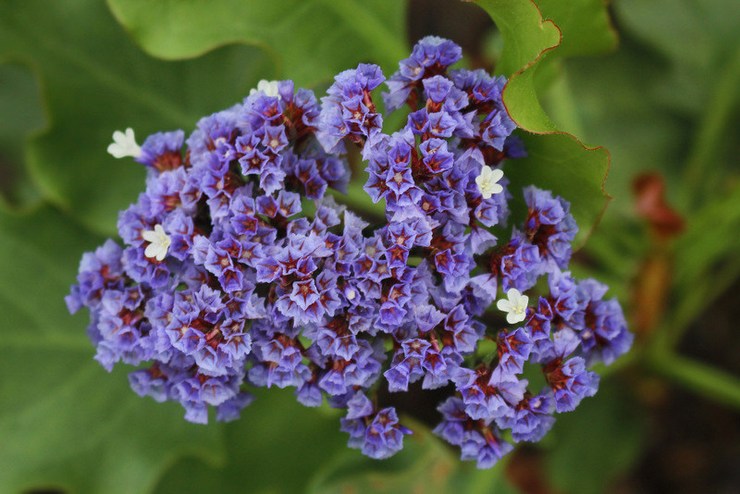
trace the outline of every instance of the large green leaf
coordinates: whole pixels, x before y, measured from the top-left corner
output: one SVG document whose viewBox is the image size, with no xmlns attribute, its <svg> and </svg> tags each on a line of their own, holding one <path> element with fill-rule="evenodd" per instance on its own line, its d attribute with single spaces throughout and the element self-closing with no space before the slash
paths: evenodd
<svg viewBox="0 0 740 494">
<path fill-rule="evenodd" d="M 504 461 L 493 469 L 479 470 L 471 462 L 462 463 L 457 458 L 459 451 L 454 450 L 437 438 L 423 425 L 403 419 L 415 432 L 404 439 L 404 449 L 386 461 L 374 460 L 346 447 L 347 435 L 339 430 L 339 412 L 327 408 L 307 409 L 298 404 L 289 390 L 259 390 L 257 401 L 244 411 L 240 421 L 227 425 L 227 463 L 218 469 L 195 459 L 183 459 L 172 467 L 163 477 L 156 490 L 157 494 L 205 491 L 224 493 L 337 493 L 354 492 L 399 493 L 418 492 L 431 493 L 464 492 L 468 494 L 498 493 L 507 494 L 515 492 L 504 477 Z"/>
<path fill-rule="evenodd" d="M 0 311 L 4 316 L 0 331 L 0 433 L 0 491 L 10 493 L 41 487 L 57 487 L 80 493 L 144 493 L 150 490 L 165 467 L 183 455 L 196 455 L 212 462 L 223 461 L 220 428 L 191 425 L 184 421 L 180 407 L 173 404 L 163 405 L 138 397 L 129 389 L 125 372 L 114 372 L 111 376 L 93 360 L 93 349 L 84 332 L 86 313 L 70 317 L 64 305 L 63 298 L 75 276 L 75 267 L 82 251 L 96 246 L 102 239 L 87 232 L 52 208 L 45 207 L 28 215 L 0 213 Z"/>
<path fill-rule="evenodd" d="M 601 54 L 615 48 L 617 43 L 617 34 L 611 24 L 606 0 L 570 0 L 566 2 L 559 0 L 535 0 L 544 18 L 551 20 L 557 25 L 563 35 L 557 53 L 558 57 Z"/>
<path fill-rule="evenodd" d="M 23 163 L 26 140 L 30 133 L 39 129 L 44 125 L 45 118 L 40 100 L 38 83 L 31 70 L 23 65 L 8 63 L 0 64 L 0 124 L 0 207 L 19 207 L 28 206 L 38 199 L 38 192 L 33 186 Z"/>
<path fill-rule="evenodd" d="M 256 401 L 243 411 L 239 420 L 224 427 L 226 434 L 227 462 L 219 468 L 194 459 L 185 459 L 172 466 L 157 487 L 156 493 L 207 492 L 217 492 L 223 494 L 274 492 L 288 493 L 301 492 L 308 483 L 311 476 L 335 455 L 346 449 L 346 434 L 339 431 L 339 413 L 335 410 L 306 408 L 297 402 L 291 390 L 258 390 Z"/>
<path fill-rule="evenodd" d="M 552 190 L 571 202 L 573 214 L 580 227 L 577 244 L 583 243 L 605 208 L 609 198 L 604 186 L 610 163 L 609 153 L 602 147 L 587 147 L 574 136 L 559 130 L 540 105 L 535 78 L 543 60 L 580 53 L 579 44 L 593 41 L 598 46 L 611 46 L 604 41 L 613 37 L 607 21 L 600 21 L 594 26 L 582 26 L 578 21 L 578 14 L 565 2 L 541 2 L 550 19 L 544 19 L 541 11 L 532 0 L 505 1 L 501 0 L 477 0 L 488 13 L 502 32 L 504 45 L 499 71 L 505 74 L 512 73 L 502 95 L 509 114 L 521 129 L 537 135 L 526 140 L 530 157 L 509 167 L 507 174 L 511 176 L 514 187 L 532 184 Z M 596 11 L 595 2 L 584 2 L 590 11 Z M 571 40 L 562 48 L 565 39 Z"/>
<path fill-rule="evenodd" d="M 403 34 L 405 3 L 397 0 L 375 0 L 363 2 L 356 0 L 278 0 L 246 2 L 238 0 L 220 0 L 205 2 L 197 0 L 180 0 L 153 2 L 146 0 L 107 0 L 118 19 L 147 52 L 166 59 L 179 59 L 197 56 L 224 44 L 243 43 L 264 47 L 277 59 L 280 77 L 293 79 L 298 85 L 309 86 L 331 78 L 338 72 L 352 67 L 361 61 L 372 61 L 381 65 L 386 70 L 395 70 L 398 60 L 405 57 L 407 49 Z"/>
<path fill-rule="evenodd" d="M 568 134 L 546 134 L 537 136 L 526 136 L 525 141 L 528 154 L 527 158 L 509 163 L 505 171 L 515 187 L 521 187 L 531 184 L 553 191 L 571 203 L 571 211 L 579 226 L 579 231 L 575 243 L 580 247 L 588 237 L 606 209 L 609 197 L 605 195 L 605 183 L 611 160 L 609 152 L 604 147 L 587 148 L 573 136 Z"/>
<path fill-rule="evenodd" d="M 96 0 L 73 0 L 65 2 L 25 1 L 10 0 L 0 3 L 0 59 L 23 62 L 35 67 L 40 80 L 50 122 L 46 131 L 32 140 L 26 156 L 32 175 L 47 198 L 101 232 L 112 233 L 118 211 L 134 200 L 143 186 L 144 169 L 130 160 L 115 161 L 105 151 L 114 130 L 131 127 L 138 131 L 140 141 L 149 132 L 178 128 L 191 129 L 199 117 L 230 105 L 242 99 L 260 78 L 271 77 L 273 68 L 259 49 L 247 47 L 223 48 L 197 60 L 185 62 L 163 62 L 149 57 L 132 44 L 104 6 Z"/>
<path fill-rule="evenodd" d="M 486 493 L 507 494 L 515 492 L 504 477 L 504 460 L 491 469 L 478 470 L 473 463 L 458 460 L 459 450 L 454 449 L 435 436 L 422 424 L 410 423 L 408 419 L 404 421 L 414 430 L 413 434 L 404 438 L 404 449 L 389 459 L 381 461 L 373 460 L 363 456 L 357 451 L 346 451 L 339 455 L 315 475 L 306 492 L 313 494 L 322 494 L 354 492 L 362 493 L 367 492 L 390 494 L 418 493 L 441 494 L 453 492 L 463 492 L 467 494 L 481 494 Z"/>
<path fill-rule="evenodd" d="M 491 16 L 503 37 L 504 48 L 496 68 L 497 72 L 510 77 L 514 73 L 522 70 L 536 61 L 548 50 L 556 48 L 560 44 L 561 33 L 556 24 L 550 20 L 544 20 L 536 4 L 531 0 L 517 0 L 513 1 L 497 0 L 477 0 L 476 2 Z"/>
<path fill-rule="evenodd" d="M 420 426 L 414 428 L 414 434 L 404 439 L 404 449 L 386 461 L 373 460 L 363 456 L 358 451 L 349 451 L 341 455 L 331 464 L 316 476 L 308 492 L 315 494 L 343 493 L 353 489 L 360 492 L 397 493 L 412 492 L 439 493 L 452 492 L 451 475 L 457 468 L 457 461 L 441 442 L 430 434 L 428 430 Z"/>
</svg>

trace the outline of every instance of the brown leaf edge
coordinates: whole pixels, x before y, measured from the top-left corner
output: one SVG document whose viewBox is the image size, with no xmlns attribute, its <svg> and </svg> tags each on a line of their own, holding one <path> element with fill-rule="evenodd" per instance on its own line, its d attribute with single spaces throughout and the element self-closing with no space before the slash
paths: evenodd
<svg viewBox="0 0 740 494">
<path fill-rule="evenodd" d="M 530 4 L 535 8 L 539 16 L 539 27 L 549 24 L 556 29 L 559 35 L 557 43 L 545 48 L 533 59 L 510 76 L 502 92 L 502 101 L 509 115 L 519 128 L 534 135 L 562 135 L 574 141 L 587 152 L 602 152 L 606 154 L 607 160 L 606 172 L 601 182 L 600 188 L 605 200 L 603 207 L 596 216 L 595 220 L 581 240 L 579 244 L 572 247 L 574 251 L 580 250 L 585 244 L 599 224 L 613 198 L 606 190 L 606 184 L 612 164 L 612 157 L 610 152 L 605 146 L 588 146 L 571 133 L 555 130 L 550 131 L 533 129 L 523 126 L 511 112 L 506 100 L 507 90 L 513 81 L 522 76 L 525 72 L 535 70 L 545 57 L 562 45 L 563 35 L 561 28 L 552 19 L 544 19 L 541 10 L 534 0 L 529 0 Z M 618 34 L 610 19 L 609 26 L 611 30 Z M 537 105 L 541 107 L 539 100 L 536 100 Z"/>
</svg>

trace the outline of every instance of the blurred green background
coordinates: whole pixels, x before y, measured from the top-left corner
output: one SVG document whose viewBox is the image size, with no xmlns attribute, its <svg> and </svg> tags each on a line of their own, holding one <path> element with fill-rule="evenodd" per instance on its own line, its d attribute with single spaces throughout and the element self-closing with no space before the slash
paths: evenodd
<svg viewBox="0 0 740 494">
<path fill-rule="evenodd" d="M 740 491 L 740 303 L 740 169 L 740 24 L 735 1 L 723 0 L 581 0 L 479 0 L 479 5 L 448 0 L 276 0 L 270 1 L 0 0 L 0 492 L 160 493 L 179 492 L 328 492 L 679 493 Z M 62 300 L 74 280 L 80 256 L 114 234 L 117 214 L 143 189 L 144 169 L 112 158 L 104 151 L 114 130 L 133 126 L 139 135 L 175 128 L 192 129 L 198 118 L 241 100 L 260 79 L 290 78 L 300 85 L 324 91 L 334 74 L 363 61 L 379 63 L 389 75 L 417 38 L 434 33 L 461 43 L 469 64 L 513 77 L 504 98 L 511 115 L 526 131 L 531 157 L 513 175 L 515 181 L 552 187 L 572 202 L 583 232 L 574 272 L 606 281 L 623 303 L 637 340 L 632 351 L 603 373 L 601 390 L 574 412 L 559 416 L 556 426 L 540 444 L 521 446 L 491 471 L 478 471 L 428 432 L 429 412 L 405 411 L 416 432 L 400 455 L 379 463 L 346 448 L 335 410 L 302 408 L 288 391 L 262 392 L 237 423 L 201 426 L 185 423 L 180 406 L 140 398 L 130 391 L 123 367 L 108 375 L 92 358 L 94 352 L 85 334 L 87 313 L 69 316 Z M 609 201 L 598 227 L 585 238 Z"/>
</svg>

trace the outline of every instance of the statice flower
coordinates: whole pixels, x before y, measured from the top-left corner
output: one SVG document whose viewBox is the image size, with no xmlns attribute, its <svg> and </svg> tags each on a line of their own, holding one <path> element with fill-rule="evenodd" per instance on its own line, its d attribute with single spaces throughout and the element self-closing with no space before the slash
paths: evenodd
<svg viewBox="0 0 740 494">
<path fill-rule="evenodd" d="M 344 71 L 336 76 L 334 84 L 329 88 L 327 97 L 322 98 L 323 107 L 321 112 L 319 131 L 317 135 L 320 141 L 329 152 L 342 150 L 341 140 L 346 137 L 356 142 L 362 142 L 378 133 L 382 127 L 382 117 L 377 111 L 371 97 L 370 92 L 381 84 L 385 79 L 379 67 L 371 64 L 361 64 L 355 69 Z"/>
<path fill-rule="evenodd" d="M 389 79 L 388 84 L 389 91 L 383 95 L 387 109 L 391 111 L 401 107 L 408 99 L 413 106 L 417 96 L 414 92 L 420 90 L 420 82 L 426 77 L 430 77 L 442 72 L 462 58 L 462 51 L 460 47 L 451 41 L 434 36 L 427 36 L 421 40 L 414 46 L 411 56 L 407 59 L 401 61 L 399 65 L 399 71 Z"/>
<path fill-rule="evenodd" d="M 117 157 L 132 157 L 147 168 L 146 190 L 118 217 L 119 242 L 111 240 L 83 256 L 77 281 L 66 300 L 71 313 L 86 307 L 91 312 L 88 333 L 96 351 L 95 358 L 108 371 L 121 362 L 136 367 L 128 377 L 134 392 L 161 401 L 177 401 L 184 407 L 186 421 L 206 423 L 214 407 L 216 420 L 234 420 L 253 399 L 250 390 L 256 387 L 294 388 L 297 402 L 312 407 L 327 405 L 347 410 L 340 423 L 352 447 L 377 460 L 400 452 L 409 433 L 395 405 L 395 393 L 414 393 L 416 388 L 446 390 L 449 396 L 438 406 L 443 420 L 433 431 L 481 468 L 491 467 L 520 441 L 539 441 L 552 426 L 555 414 L 571 411 L 597 390 L 599 378 L 589 367 L 598 362 L 610 363 L 630 348 L 632 338 L 617 300 L 604 300 L 607 288 L 594 280 L 576 280 L 567 269 L 577 228 L 566 199 L 532 185 L 521 191 L 527 210 L 522 222 L 510 225 L 509 201 L 517 195 L 506 176 L 506 163 L 527 155 L 500 97 L 506 80 L 480 71 L 450 68 L 462 58 L 460 47 L 448 40 L 427 36 L 387 80 L 378 66 L 365 64 L 338 74 L 320 104 L 312 91 L 295 88 L 291 81 L 261 81 L 243 102 L 201 119 L 189 137 L 180 131 L 153 134 L 139 147 L 131 130 L 116 133 L 109 152 Z M 344 192 L 350 179 L 347 154 L 356 146 L 367 170 L 364 192 L 378 207 L 372 223 L 335 200 L 330 191 Z M 372 94 L 385 80 L 384 105 L 390 112 L 407 103 L 411 110 L 403 128 L 387 133 Z M 542 370 L 545 385 L 538 389 L 522 376 L 533 367 Z M 494 355 L 480 354 L 481 341 L 496 342 Z"/>
</svg>

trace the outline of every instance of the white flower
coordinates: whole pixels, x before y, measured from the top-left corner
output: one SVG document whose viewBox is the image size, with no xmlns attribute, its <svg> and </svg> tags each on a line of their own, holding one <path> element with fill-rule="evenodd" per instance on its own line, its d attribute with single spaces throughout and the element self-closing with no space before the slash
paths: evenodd
<svg viewBox="0 0 740 494">
<path fill-rule="evenodd" d="M 502 311 L 507 313 L 506 319 L 509 324 L 513 324 L 524 321 L 526 314 L 527 305 L 529 300 L 528 296 L 522 294 L 515 288 L 510 288 L 507 292 L 507 299 L 501 299 L 497 301 L 497 308 Z"/>
<path fill-rule="evenodd" d="M 278 87 L 278 81 L 274 81 L 260 80 L 257 85 L 257 89 L 251 89 L 249 94 L 252 95 L 258 92 L 262 92 L 269 97 L 275 97 L 279 96 Z"/>
<path fill-rule="evenodd" d="M 503 176 L 503 171 L 499 169 L 493 169 L 488 166 L 483 166 L 480 175 L 476 177 L 475 181 L 481 194 L 484 199 L 489 199 L 493 194 L 497 194 L 503 191 L 503 187 L 498 183 Z"/>
<path fill-rule="evenodd" d="M 142 238 L 146 241 L 151 243 L 146 248 L 144 253 L 146 257 L 153 258 L 160 262 L 164 259 L 171 244 L 171 239 L 165 232 L 163 228 L 160 224 L 156 224 L 153 230 L 146 231 L 142 232 Z"/>
<path fill-rule="evenodd" d="M 132 157 L 137 159 L 141 154 L 141 149 L 136 142 L 133 129 L 128 128 L 123 132 L 115 130 L 112 137 L 114 142 L 109 145 L 107 149 L 107 152 L 116 158 Z"/>
</svg>

